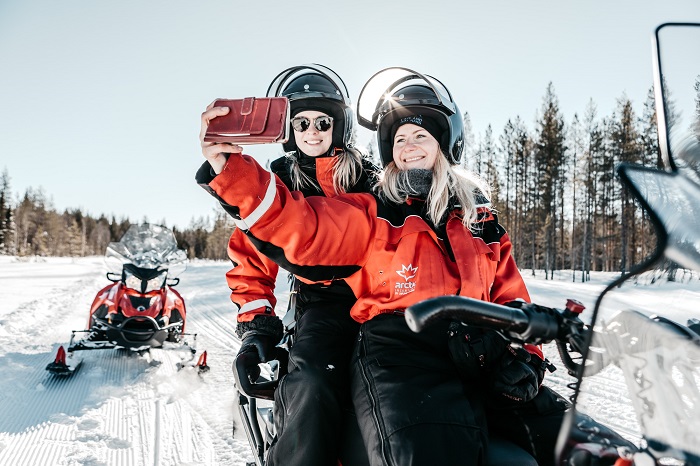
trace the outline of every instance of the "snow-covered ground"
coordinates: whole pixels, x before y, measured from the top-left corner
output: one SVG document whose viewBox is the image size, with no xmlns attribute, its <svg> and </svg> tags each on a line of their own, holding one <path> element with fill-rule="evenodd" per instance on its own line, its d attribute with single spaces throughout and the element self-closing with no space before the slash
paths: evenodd
<svg viewBox="0 0 700 466">
<path fill-rule="evenodd" d="M 86 466 L 167 465 L 244 465 L 253 459 L 236 411 L 231 363 L 240 343 L 234 336 L 235 317 L 230 304 L 224 274 L 230 264 L 222 262 L 191 262 L 178 287 L 187 304 L 189 332 L 197 332 L 197 349 L 207 351 L 210 371 L 201 377 L 192 370 L 177 371 L 175 367 L 180 358 L 177 352 L 153 351 L 150 357 L 129 356 L 112 350 L 88 352 L 80 371 L 70 378 L 54 378 L 43 369 L 53 359 L 58 346 L 67 342 L 71 330 L 84 328 L 92 300 L 97 291 L 108 283 L 104 276 L 106 270 L 102 257 L 33 259 L 25 261 L 0 255 L 0 465 L 82 465 Z M 700 285 L 696 279 L 687 284 L 672 284 L 673 292 L 631 286 L 623 295 L 626 306 L 663 314 L 680 322 L 694 315 L 700 302 Z M 615 274 L 594 274 L 588 283 L 573 282 L 571 273 L 561 272 L 551 281 L 523 272 L 534 301 L 544 305 L 561 307 L 567 298 L 576 298 L 592 310 L 596 297 Z M 634 439 L 638 428 L 623 407 L 618 408 L 623 383 L 621 376 L 613 375 L 607 378 L 608 388 L 597 393 L 593 409 L 596 417 Z M 563 369 L 547 376 L 548 383 L 564 393 L 571 380 Z M 286 275 L 278 279 L 281 310 L 286 304 Z M 557 359 L 555 348 L 546 347 L 545 352 L 553 360 Z"/>
</svg>

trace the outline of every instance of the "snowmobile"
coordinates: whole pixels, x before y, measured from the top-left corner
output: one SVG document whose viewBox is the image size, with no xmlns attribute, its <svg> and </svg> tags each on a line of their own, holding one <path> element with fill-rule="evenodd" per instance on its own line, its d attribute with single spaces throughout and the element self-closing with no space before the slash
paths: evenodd
<svg viewBox="0 0 700 466">
<path fill-rule="evenodd" d="M 151 224 L 131 225 L 118 242 L 111 242 L 106 249 L 105 260 L 109 270 L 105 276 L 112 282 L 97 293 L 90 308 L 87 329 L 72 331 L 67 350 L 62 345 L 58 350 L 55 360 L 46 367 L 49 372 L 59 375 L 71 374 L 79 367 L 81 360 L 74 354 L 79 351 L 117 348 L 139 353 L 147 352 L 152 348 L 163 348 L 184 350 L 190 353 L 190 359 L 194 358 L 196 334 L 185 333 L 186 307 L 183 298 L 173 287 L 179 283 L 177 276 L 185 270 L 187 261 L 185 251 L 178 249 L 174 233 L 165 227 Z M 199 369 L 207 370 L 205 353 L 198 362 Z M 191 338 L 192 344 L 186 342 L 184 338 Z"/>
<path fill-rule="evenodd" d="M 654 81 L 659 142 L 664 167 L 652 168 L 623 163 L 616 169 L 622 184 L 648 215 L 656 234 L 656 246 L 653 254 L 609 284 L 596 300 L 592 315 L 582 314 L 583 305 L 570 299 L 562 309 L 532 304 L 514 308 L 457 296 L 432 298 L 406 309 L 406 320 L 411 329 L 419 331 L 437 320 L 446 319 L 498 331 L 516 345 L 555 343 L 561 362 L 573 381 L 569 385 L 573 407 L 568 413 L 557 443 L 555 464 L 571 466 L 625 466 L 700 465 L 700 320 L 692 316 L 698 308 L 685 309 L 673 301 L 683 290 L 676 277 L 683 275 L 697 280 L 700 273 L 700 66 L 696 56 L 683 51 L 700 50 L 700 24 L 668 23 L 659 26 L 654 33 Z M 273 399 L 275 386 L 286 368 L 284 345 L 280 345 L 279 362 L 264 366 L 258 377 L 251 377 L 245 355 L 239 356 L 233 366 L 239 396 L 238 407 L 256 461 L 250 465 L 264 466 L 266 453 L 275 435 L 272 406 L 257 406 Z M 600 405 L 600 392 L 615 394 L 615 417 L 625 422 L 614 426 L 632 442 L 621 446 L 594 431 L 582 436 L 581 416 L 603 414 L 614 407 Z M 641 292 L 659 294 L 668 305 L 665 316 L 659 315 L 662 309 L 646 309 L 643 300 L 633 300 Z M 532 459 L 515 452 L 512 464 L 532 464 Z M 286 321 L 287 343 L 293 339 L 293 322 Z M 681 318 L 688 318 L 685 325 L 678 323 Z"/>
</svg>

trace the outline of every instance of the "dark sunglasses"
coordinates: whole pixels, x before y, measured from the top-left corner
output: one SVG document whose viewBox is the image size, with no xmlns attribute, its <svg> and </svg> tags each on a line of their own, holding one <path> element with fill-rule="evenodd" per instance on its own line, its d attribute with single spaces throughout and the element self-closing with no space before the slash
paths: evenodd
<svg viewBox="0 0 700 466">
<path fill-rule="evenodd" d="M 299 116 L 295 117 L 291 120 L 291 124 L 294 130 L 298 132 L 304 132 L 308 130 L 311 124 L 311 120 L 308 117 Z M 318 116 L 313 121 L 314 127 L 321 132 L 325 132 L 329 130 L 332 126 L 333 118 L 329 116 Z"/>
</svg>

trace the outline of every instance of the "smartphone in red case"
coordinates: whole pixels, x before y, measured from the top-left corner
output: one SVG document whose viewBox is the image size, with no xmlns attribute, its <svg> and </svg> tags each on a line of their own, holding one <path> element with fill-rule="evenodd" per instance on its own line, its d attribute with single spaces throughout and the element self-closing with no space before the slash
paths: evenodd
<svg viewBox="0 0 700 466">
<path fill-rule="evenodd" d="M 228 114 L 214 118 L 210 122 L 205 135 L 204 142 L 223 142 L 243 145 L 277 143 L 285 143 L 289 137 L 289 123 L 290 117 L 289 102 L 286 97 L 268 97 L 262 98 L 248 97 L 243 99 L 222 99 L 215 101 L 214 106 L 221 107 L 227 106 L 230 110 Z"/>
</svg>

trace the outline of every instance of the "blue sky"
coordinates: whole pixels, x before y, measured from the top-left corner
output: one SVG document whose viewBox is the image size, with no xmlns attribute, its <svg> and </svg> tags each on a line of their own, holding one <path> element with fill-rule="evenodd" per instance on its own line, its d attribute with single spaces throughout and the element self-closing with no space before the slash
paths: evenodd
<svg viewBox="0 0 700 466">
<path fill-rule="evenodd" d="M 264 94 L 270 81 L 280 71 L 295 64 L 318 62 L 333 68 L 346 82 L 354 101 L 368 77 L 387 66 L 406 66 L 440 78 L 453 93 L 462 111 L 469 112 L 478 137 L 490 123 L 498 136 L 507 120 L 519 115 L 531 129 L 548 83 L 552 81 L 567 123 L 593 99 L 601 116 L 611 114 L 617 99 L 625 93 L 639 112 L 652 82 L 651 36 L 656 25 L 668 21 L 700 21 L 700 2 L 694 0 L 478 1 L 394 1 L 362 0 L 347 2 L 213 0 L 201 2 L 174 0 L 99 2 L 84 0 L 3 0 L 0 4 L 0 168 L 9 170 L 14 193 L 23 193 L 28 187 L 43 188 L 58 209 L 79 207 L 93 215 L 105 214 L 186 227 L 192 219 L 214 213 L 214 202 L 192 179 L 202 160 L 198 139 L 200 113 L 217 97 L 237 98 Z M 280 146 L 254 146 L 248 152 L 262 162 L 280 154 Z M 369 143 L 369 133 L 360 133 L 360 142 Z"/>
</svg>

